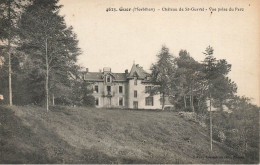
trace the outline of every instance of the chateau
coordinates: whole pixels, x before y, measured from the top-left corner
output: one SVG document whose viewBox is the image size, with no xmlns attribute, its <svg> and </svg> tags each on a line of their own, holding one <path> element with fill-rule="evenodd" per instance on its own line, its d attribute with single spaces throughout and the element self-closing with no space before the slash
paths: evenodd
<svg viewBox="0 0 260 165">
<path fill-rule="evenodd" d="M 89 72 L 88 68 L 83 72 L 84 76 L 84 80 L 90 83 L 93 90 L 93 95 L 95 98 L 95 103 L 97 108 L 106 107 L 130 108 L 135 109 L 161 109 L 160 98 L 160 94 L 150 96 L 149 92 L 152 88 L 153 84 L 150 79 L 150 75 L 141 67 L 137 64 L 133 64 L 130 73 L 126 69 L 124 73 L 113 73 L 109 67 L 103 68 L 103 72 Z"/>
</svg>

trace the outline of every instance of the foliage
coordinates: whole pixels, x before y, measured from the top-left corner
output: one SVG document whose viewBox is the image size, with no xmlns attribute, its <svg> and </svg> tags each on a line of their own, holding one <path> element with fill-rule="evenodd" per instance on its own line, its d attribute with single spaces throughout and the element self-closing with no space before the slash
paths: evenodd
<svg viewBox="0 0 260 165">
<path fill-rule="evenodd" d="M 28 6 L 22 15 L 18 25 L 20 31 L 19 32 L 20 39 L 19 44 L 20 45 L 19 50 L 24 52 L 23 61 L 24 65 L 23 69 L 27 71 L 29 80 L 28 84 L 35 84 L 30 89 L 32 96 L 41 97 L 35 101 L 39 104 L 45 97 L 47 103 L 49 99 L 49 95 L 53 95 L 57 100 L 58 102 L 69 103 L 69 95 L 71 95 L 71 82 L 79 70 L 76 65 L 77 57 L 80 53 L 80 51 L 77 45 L 78 43 L 76 36 L 72 31 L 72 27 L 67 27 L 63 17 L 59 15 L 59 9 L 62 7 L 57 5 L 58 0 L 48 0 L 44 1 L 38 0 L 34 0 L 32 5 Z M 35 90 L 38 93 L 34 93 Z M 48 110 L 48 103 L 47 108 Z"/>
<path fill-rule="evenodd" d="M 9 39 L 11 43 L 14 43 L 15 40 L 13 39 L 17 37 L 17 30 L 18 32 L 17 25 L 17 20 L 20 16 L 23 11 L 24 7 L 29 4 L 29 0 L 23 1 L 23 2 L 20 0 L 1 0 L 0 3 L 0 14 L 1 12 L 0 19 L 0 40 L 4 42 Z"/>
<path fill-rule="evenodd" d="M 176 99 L 178 106 L 181 106 L 187 109 L 187 101 L 189 104 L 189 108 L 190 106 L 191 111 L 196 111 L 193 109 L 198 109 L 202 101 L 200 100 L 200 96 L 198 91 L 200 90 L 200 77 L 199 77 L 201 70 L 201 64 L 193 59 L 190 55 L 186 50 L 181 50 L 179 53 L 179 57 L 176 58 L 176 62 L 177 66 L 176 72 L 174 80 L 175 88 L 176 86 L 175 93 Z"/>
<path fill-rule="evenodd" d="M 84 106 L 94 107 L 95 105 L 95 100 L 94 96 L 92 96 L 93 91 L 91 87 L 93 86 L 89 83 L 85 81 L 84 80 L 81 84 L 80 98 L 82 98 L 81 101 L 82 99 L 82 103 L 80 103 Z"/>
<path fill-rule="evenodd" d="M 209 97 L 213 99 L 213 105 L 215 105 L 215 107 L 220 107 L 221 110 L 223 110 L 223 105 L 228 99 L 232 99 L 237 90 L 237 87 L 235 83 L 230 80 L 227 76 L 228 74 L 231 70 L 231 65 L 227 63 L 225 59 L 222 59 L 218 60 L 213 56 L 214 50 L 211 46 L 207 47 L 204 53 L 205 54 L 205 58 L 203 62 L 203 70 L 205 82 L 206 89 L 205 89 L 207 97 Z"/>
<path fill-rule="evenodd" d="M 231 107 L 232 113 L 222 112 L 215 112 L 213 115 L 213 134 L 213 138 L 218 141 L 222 142 L 236 150 L 242 156 L 246 158 L 251 162 L 258 162 L 259 160 L 258 154 L 259 148 L 259 114 L 260 108 L 256 106 L 249 103 L 249 99 L 244 97 L 236 97 L 234 102 L 237 102 Z M 219 134 L 221 131 L 224 135 L 226 140 L 221 141 Z"/>
<path fill-rule="evenodd" d="M 17 54 L 16 49 L 16 44 L 18 35 L 17 34 L 18 29 L 17 26 L 17 21 L 20 16 L 23 9 L 29 2 L 29 0 L 25 1 L 17 0 L 3 0 L 1 1 L 0 2 L 0 14 L 1 12 L 0 19 L 0 46 L 1 52 L 0 57 L 1 61 L 3 58 L 6 62 L 5 61 L 4 65 L 9 67 L 2 67 L 0 73 L 3 74 L 3 81 L 7 81 L 8 79 L 8 85 L 7 83 L 3 83 L 0 87 L 1 88 L 10 90 L 8 92 L 4 91 L 3 92 L 4 96 L 9 103 L 10 106 L 14 105 L 13 104 L 13 91 L 12 86 L 13 88 L 14 83 L 12 83 L 12 78 L 13 72 L 14 74 L 12 67 L 17 67 L 12 65 L 13 61 L 12 62 L 14 54 Z M 6 75 L 8 71 L 8 78 Z"/>
<path fill-rule="evenodd" d="M 161 50 L 160 51 L 157 55 L 157 62 L 151 66 L 150 70 L 152 71 L 151 75 L 151 79 L 157 86 L 154 87 L 151 92 L 152 94 L 160 92 L 162 95 L 162 109 L 164 109 L 165 97 L 165 96 L 169 96 L 171 94 L 172 84 L 172 76 L 175 72 L 175 70 L 174 57 L 169 53 L 169 49 L 165 46 L 162 46 Z"/>
<path fill-rule="evenodd" d="M 92 107 L 96 106 L 95 105 L 95 97 L 91 95 L 87 95 L 83 97 L 83 103 L 82 101 L 83 106 Z"/>
</svg>

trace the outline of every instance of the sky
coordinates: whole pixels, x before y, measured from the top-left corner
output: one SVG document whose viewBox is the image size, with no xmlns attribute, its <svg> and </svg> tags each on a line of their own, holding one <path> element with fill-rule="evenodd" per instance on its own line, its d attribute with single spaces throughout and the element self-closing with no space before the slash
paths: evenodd
<svg viewBox="0 0 260 165">
<path fill-rule="evenodd" d="M 152 63 L 156 63 L 156 55 L 164 44 L 174 56 L 178 56 L 179 51 L 183 49 L 187 50 L 194 59 L 200 62 L 205 58 L 203 53 L 208 45 L 214 47 L 214 56 L 218 59 L 225 59 L 233 66 L 228 76 L 238 85 L 238 95 L 252 98 L 252 103 L 259 105 L 260 100 L 259 96 L 260 60 L 260 3 L 256 0 L 214 0 L 210 1 L 206 0 L 147 0 L 132 1 L 114 0 L 60 0 L 59 4 L 64 5 L 60 12 L 65 18 L 67 25 L 73 27 L 79 41 L 79 46 L 83 52 L 78 59 L 78 63 L 83 67 L 89 68 L 89 72 L 95 72 L 104 67 L 111 67 L 112 72 L 122 72 L 126 69 L 130 70 L 133 63 L 138 64 L 148 71 Z M 155 12 L 148 11 L 128 12 L 127 11 L 107 12 L 107 8 L 116 8 L 118 11 L 120 7 L 127 8 L 155 8 Z M 184 8 L 194 8 L 192 9 L 204 8 L 204 11 L 162 11 L 165 8 Z M 243 8 L 243 11 L 229 11 L 229 7 L 234 8 Z M 219 8 L 227 8 L 228 11 L 218 11 Z M 211 13 L 210 9 L 217 9 Z"/>
</svg>

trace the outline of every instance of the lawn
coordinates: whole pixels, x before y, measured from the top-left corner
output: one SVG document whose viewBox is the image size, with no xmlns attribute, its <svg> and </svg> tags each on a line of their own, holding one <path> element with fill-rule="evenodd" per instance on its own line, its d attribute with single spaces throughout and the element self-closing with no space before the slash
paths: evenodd
<svg viewBox="0 0 260 165">
<path fill-rule="evenodd" d="M 229 148 L 222 144 L 215 142 L 213 147 L 213 151 L 209 151 L 209 141 L 207 128 L 203 128 L 199 124 L 181 117 L 177 112 L 132 110 L 110 109 L 105 109 L 70 107 L 51 107 L 47 114 L 44 108 L 33 106 L 15 106 L 11 107 L 5 106 L 0 106 L 0 163 L 103 163 L 169 163 L 173 164 L 182 163 L 245 163 L 243 159 L 236 157 L 236 154 Z"/>
</svg>

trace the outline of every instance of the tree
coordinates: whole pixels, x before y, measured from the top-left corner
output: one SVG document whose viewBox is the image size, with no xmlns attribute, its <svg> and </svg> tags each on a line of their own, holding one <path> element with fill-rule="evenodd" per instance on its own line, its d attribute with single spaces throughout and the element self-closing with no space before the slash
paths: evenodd
<svg viewBox="0 0 260 165">
<path fill-rule="evenodd" d="M 205 76 L 207 90 L 206 94 L 208 94 L 209 101 L 210 105 L 210 130 L 211 148 L 212 151 L 212 116 L 211 109 L 212 103 L 215 103 L 215 106 L 218 105 L 222 111 L 223 109 L 223 102 L 227 100 L 232 98 L 237 89 L 236 84 L 230 80 L 227 76 L 227 75 L 231 70 L 231 65 L 227 63 L 225 59 L 218 60 L 213 56 L 214 50 L 211 46 L 207 47 L 204 53 L 206 57 L 205 58 L 203 62 L 204 67 L 203 71 Z"/>
<path fill-rule="evenodd" d="M 8 75 L 9 101 L 9 105 L 12 106 L 13 104 L 13 100 L 12 79 L 12 54 L 13 54 L 15 50 L 14 46 L 15 42 L 15 38 L 17 37 L 17 21 L 24 7 L 28 2 L 27 1 L 23 2 L 20 1 L 22 0 L 1 0 L 0 5 L 0 14 L 1 12 L 0 19 L 0 36 L 1 44 L 3 44 L 3 48 L 5 49 L 4 54 L 8 55 L 8 66 Z"/>
<path fill-rule="evenodd" d="M 91 87 L 91 89 L 88 87 L 92 86 L 88 83 L 84 81 L 82 84 L 81 91 L 82 101 L 82 105 L 87 106 L 94 107 L 95 105 L 95 99 L 93 95 L 92 96 L 93 91 Z"/>
<path fill-rule="evenodd" d="M 71 82 L 72 92 L 70 100 L 71 99 L 73 103 L 73 105 L 82 106 L 91 106 L 91 107 L 95 106 L 95 99 L 93 95 L 92 96 L 93 90 L 93 84 L 90 83 L 84 80 L 83 75 L 85 73 L 80 72 L 80 67 L 77 68 L 79 69 L 78 71 L 74 78 Z"/>
<path fill-rule="evenodd" d="M 160 92 L 162 96 L 162 109 L 164 109 L 165 99 L 165 97 L 170 95 L 171 94 L 172 82 L 171 84 L 172 79 L 172 75 L 175 73 L 175 69 L 174 58 L 169 52 L 169 50 L 166 46 L 162 46 L 161 50 L 157 55 L 157 62 L 151 66 L 150 70 L 152 71 L 151 76 L 151 80 L 157 85 L 151 90 L 151 94 L 154 94 Z"/>
<path fill-rule="evenodd" d="M 215 107 L 219 107 L 220 110 L 223 111 L 223 107 L 224 103 L 225 105 L 229 104 L 227 102 L 234 97 L 235 92 L 236 94 L 237 88 L 236 84 L 227 77 L 223 76 L 220 76 L 214 80 L 214 82 L 212 90 L 212 95 L 211 95 L 213 99 Z"/>
<path fill-rule="evenodd" d="M 194 60 L 186 50 L 181 50 L 179 53 L 179 57 L 176 58 L 177 67 L 176 72 L 176 80 L 178 84 L 177 92 L 179 96 L 183 97 L 184 106 L 186 109 L 187 105 L 186 100 L 188 94 L 189 96 L 189 101 L 191 110 L 194 112 L 194 95 L 197 90 L 199 83 L 198 85 L 199 80 L 198 76 L 201 66 L 198 62 Z"/>
<path fill-rule="evenodd" d="M 69 89 L 70 85 L 70 81 L 72 77 L 76 63 L 77 57 L 80 53 L 78 46 L 78 39 L 77 41 L 76 36 L 72 31 L 72 27 L 67 27 L 63 17 L 59 15 L 59 10 L 62 6 L 57 5 L 58 0 L 47 0 L 43 1 L 39 0 L 34 0 L 32 5 L 28 6 L 25 11 L 22 15 L 19 21 L 20 37 L 20 50 L 26 53 L 25 62 L 29 64 L 28 69 L 30 73 L 35 72 L 34 76 L 39 77 L 39 85 L 44 78 L 44 87 L 46 111 L 50 110 L 49 109 L 49 97 L 50 91 L 54 95 L 57 91 Z"/>
<path fill-rule="evenodd" d="M 223 109 L 223 103 L 227 100 L 232 98 L 236 92 L 237 88 L 236 84 L 227 77 L 228 74 L 231 70 L 231 64 L 228 64 L 226 60 L 224 59 L 217 60 L 213 55 L 214 50 L 213 49 L 213 48 L 209 46 L 206 50 L 206 54 L 205 52 L 206 57 L 203 62 L 204 66 L 204 70 L 205 80 L 207 81 L 208 91 L 208 92 L 211 96 L 212 100 L 214 103 L 216 107 L 219 107 L 222 111 Z"/>
<path fill-rule="evenodd" d="M 206 57 L 205 58 L 203 62 L 204 63 L 204 67 L 205 79 L 207 80 L 207 84 L 209 96 L 210 106 L 209 105 L 210 109 L 209 115 L 210 121 L 210 148 L 212 151 L 212 117 L 211 104 L 212 106 L 211 93 L 212 83 L 213 81 L 216 77 L 216 59 L 213 55 L 214 49 L 212 47 L 208 46 L 205 51 L 204 53 Z"/>
</svg>

